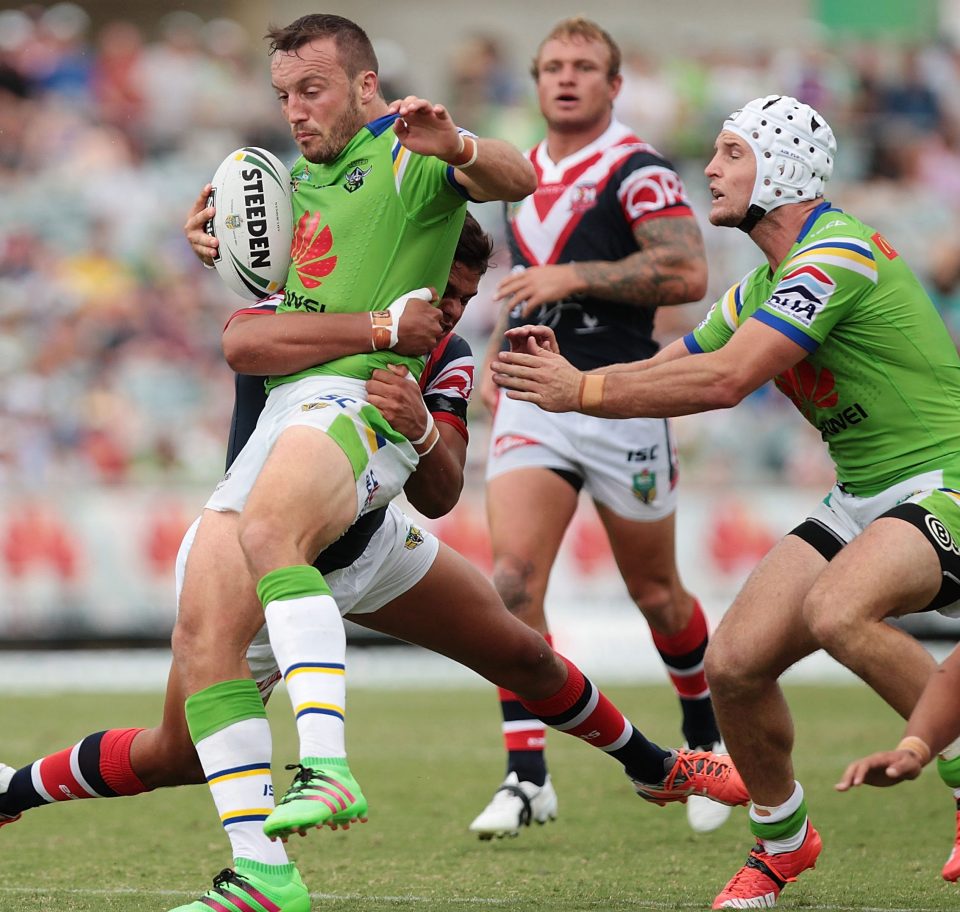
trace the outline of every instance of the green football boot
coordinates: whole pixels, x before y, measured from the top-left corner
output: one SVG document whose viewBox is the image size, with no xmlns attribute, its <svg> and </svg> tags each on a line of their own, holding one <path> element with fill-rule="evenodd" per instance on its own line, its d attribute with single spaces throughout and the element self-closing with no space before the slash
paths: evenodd
<svg viewBox="0 0 960 912">
<path fill-rule="evenodd" d="M 329 759 L 306 758 L 302 764 L 286 765 L 287 770 L 298 770 L 289 789 L 264 824 L 264 833 L 272 839 L 285 839 L 294 833 L 305 835 L 308 829 L 325 825 L 335 829 L 339 827 L 347 828 L 354 821 L 366 822 L 367 802 L 349 769 L 346 759 L 337 758 Z"/>
<path fill-rule="evenodd" d="M 228 868 L 220 872 L 213 880 L 213 888 L 198 899 L 186 905 L 179 906 L 169 912 L 264 912 L 311 912 L 311 903 L 309 893 L 295 867 L 291 864 L 291 876 L 286 883 L 277 883 L 278 878 L 263 876 L 263 869 L 268 866 L 238 858 L 235 870 Z"/>
</svg>

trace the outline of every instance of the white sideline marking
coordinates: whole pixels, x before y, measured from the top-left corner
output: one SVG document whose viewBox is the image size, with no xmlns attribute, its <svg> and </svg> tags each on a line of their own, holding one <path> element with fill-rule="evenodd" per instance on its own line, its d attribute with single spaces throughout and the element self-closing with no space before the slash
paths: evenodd
<svg viewBox="0 0 960 912">
<path fill-rule="evenodd" d="M 332 894 L 311 892 L 310 897 L 315 900 L 346 901 L 363 901 L 369 903 L 414 903 L 426 906 L 477 905 L 502 906 L 515 905 L 524 901 L 519 897 L 511 900 L 477 897 L 455 898 L 433 898 L 411 895 L 372 896 L 367 894 Z M 123 896 L 128 895 L 169 897 L 196 896 L 195 892 L 164 890 L 148 890 L 127 888 L 101 889 L 6 887 L 0 885 L 0 894 L 65 894 L 83 896 Z M 815 905 L 804 905 L 804 909 L 816 912 L 942 912 L 941 907 L 873 907 L 819 904 Z M 629 900 L 617 899 L 618 905 L 645 909 L 704 909 L 703 902 L 674 902 L 668 903 L 644 900 Z M 609 907 L 610 900 L 582 900 L 576 900 L 579 906 Z"/>
</svg>

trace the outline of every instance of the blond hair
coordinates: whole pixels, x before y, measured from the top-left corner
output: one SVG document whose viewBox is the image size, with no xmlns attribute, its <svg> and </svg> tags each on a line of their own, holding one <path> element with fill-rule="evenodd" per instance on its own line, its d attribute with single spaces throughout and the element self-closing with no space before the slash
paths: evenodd
<svg viewBox="0 0 960 912">
<path fill-rule="evenodd" d="M 531 74 L 535 81 L 539 75 L 539 60 L 544 47 L 551 40 L 569 41 L 574 38 L 601 43 L 607 46 L 609 53 L 607 77 L 610 81 L 620 74 L 621 50 L 610 34 L 595 22 L 581 16 L 566 18 L 557 23 L 539 45 L 531 66 Z"/>
</svg>

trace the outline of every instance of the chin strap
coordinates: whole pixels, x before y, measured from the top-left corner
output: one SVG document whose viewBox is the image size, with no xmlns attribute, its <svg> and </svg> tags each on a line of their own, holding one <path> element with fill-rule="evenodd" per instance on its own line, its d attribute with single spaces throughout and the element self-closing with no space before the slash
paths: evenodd
<svg viewBox="0 0 960 912">
<path fill-rule="evenodd" d="M 756 204 L 752 204 L 748 209 L 744 219 L 737 226 L 738 229 L 748 234 L 766 213 L 766 210 Z"/>
</svg>

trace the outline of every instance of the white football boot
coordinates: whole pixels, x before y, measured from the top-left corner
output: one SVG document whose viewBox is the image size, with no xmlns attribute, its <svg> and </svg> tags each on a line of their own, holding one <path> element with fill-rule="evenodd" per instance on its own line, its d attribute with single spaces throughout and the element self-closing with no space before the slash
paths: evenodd
<svg viewBox="0 0 960 912">
<path fill-rule="evenodd" d="M 707 833 L 716 830 L 726 822 L 730 815 L 732 810 L 731 806 L 719 803 L 702 795 L 692 795 L 687 798 L 686 804 L 688 824 L 694 832 Z M 727 751 L 722 740 L 710 745 L 698 746 L 697 750 L 711 751 L 717 754 L 727 755 Z"/>
<path fill-rule="evenodd" d="M 487 806 L 469 826 L 469 830 L 478 834 L 481 840 L 490 840 L 495 836 L 500 839 L 505 836 L 516 837 L 523 826 L 529 826 L 532 821 L 542 825 L 557 818 L 558 799 L 548 774 L 542 787 L 526 781 L 521 782 L 515 772 L 510 772 Z"/>
<path fill-rule="evenodd" d="M 0 795 L 6 792 L 16 770 L 8 765 L 0 763 Z M 21 814 L 11 815 L 0 813 L 0 827 L 16 821 L 20 819 Z"/>
</svg>

